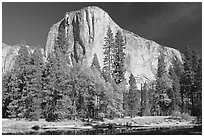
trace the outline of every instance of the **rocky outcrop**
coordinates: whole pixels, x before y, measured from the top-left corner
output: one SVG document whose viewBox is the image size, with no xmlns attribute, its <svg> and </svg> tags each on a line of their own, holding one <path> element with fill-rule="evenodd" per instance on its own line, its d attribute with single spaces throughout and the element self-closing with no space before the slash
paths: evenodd
<svg viewBox="0 0 204 137">
<path fill-rule="evenodd" d="M 132 73 L 142 82 L 146 81 L 150 81 L 154 80 L 157 69 L 158 56 L 159 56 L 162 46 L 153 41 L 143 38 L 133 33 L 123 29 L 118 26 L 111 18 L 107 13 L 98 7 L 92 6 L 81 9 L 78 11 L 67 12 L 62 20 L 57 23 L 53 25 L 48 34 L 47 42 L 45 48 L 46 56 L 54 50 L 55 42 L 60 33 L 63 28 L 65 34 L 65 38 L 68 46 L 67 51 L 67 55 L 71 57 L 72 55 L 76 61 L 81 61 L 86 65 L 90 66 L 93 56 L 96 53 L 98 57 L 101 68 L 103 65 L 103 50 L 104 38 L 106 34 L 108 27 L 110 27 L 114 34 L 119 30 L 122 32 L 126 45 L 125 54 L 126 52 L 125 66 L 127 71 L 126 76 L 127 80 L 131 72 Z M 182 61 L 181 57 L 181 53 L 177 50 L 169 47 L 164 47 L 165 60 L 167 64 L 167 69 L 171 63 L 171 60 L 175 57 Z"/>
<path fill-rule="evenodd" d="M 17 54 L 18 56 L 18 52 L 20 48 L 20 46 L 10 46 L 3 43 L 2 46 L 2 72 L 4 73 L 8 71 L 12 71 L 10 70 L 12 69 L 15 62 L 15 58 Z"/>
<path fill-rule="evenodd" d="M 18 45 L 12 46 L 10 46 L 6 44 L 2 43 L 2 72 L 4 73 L 8 72 L 12 70 L 13 66 L 15 63 L 16 56 L 17 56 L 19 51 L 22 46 Z M 28 50 L 29 53 L 33 53 L 36 48 L 37 47 L 28 46 L 30 45 L 25 45 Z M 44 50 L 42 48 L 41 50 L 42 54 L 44 54 Z M 45 61 L 45 58 L 44 59 Z"/>
<path fill-rule="evenodd" d="M 125 41 L 126 47 L 125 51 L 126 55 L 125 62 L 126 72 L 126 79 L 128 80 L 130 73 L 133 73 L 137 79 L 137 83 L 142 83 L 145 81 L 151 81 L 155 79 L 157 68 L 158 57 L 161 49 L 164 49 L 165 58 L 167 69 L 171 64 L 171 60 L 175 57 L 182 61 L 181 57 L 181 53 L 177 50 L 172 48 L 162 46 L 153 41 L 143 38 L 133 33 L 123 29 L 118 26 L 111 18 L 106 12 L 99 8 L 94 6 L 90 6 L 82 9 L 78 11 L 67 12 L 62 20 L 52 26 L 49 32 L 46 44 L 44 48 L 45 51 L 42 50 L 46 57 L 52 52 L 53 52 L 56 41 L 58 37 L 62 37 L 66 44 L 66 53 L 70 61 L 71 66 L 73 61 L 80 62 L 90 67 L 91 62 L 95 53 L 98 57 L 99 61 L 101 67 L 103 67 L 103 57 L 104 59 L 103 50 L 104 38 L 106 34 L 108 27 L 110 27 L 114 34 L 114 36 L 119 29 L 121 31 Z M 2 61 L 3 73 L 11 70 L 15 62 L 15 58 L 18 53 L 20 46 L 10 46 L 2 43 Z M 28 49 L 31 53 L 34 49 L 27 45 Z M 62 33 L 65 35 L 60 35 Z"/>
</svg>

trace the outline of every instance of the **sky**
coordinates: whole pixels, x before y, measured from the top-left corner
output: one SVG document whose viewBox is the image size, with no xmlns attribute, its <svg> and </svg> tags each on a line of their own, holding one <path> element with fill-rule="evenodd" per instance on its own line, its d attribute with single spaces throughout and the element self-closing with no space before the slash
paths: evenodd
<svg viewBox="0 0 204 137">
<path fill-rule="evenodd" d="M 127 3 L 125 2 L 117 2 L 110 3 L 100 2 L 102 3 L 96 2 L 91 3 L 83 2 L 78 2 L 74 3 L 68 2 L 65 3 L 61 2 L 57 3 L 49 2 L 44 3 L 40 2 L 41 3 L 30 2 L 26 3 L 20 2 L 16 3 L 12 2 L 2 2 L 2 39 L 3 43 L 10 45 L 15 45 L 20 43 L 24 41 L 28 44 L 34 46 L 39 46 L 44 47 L 46 43 L 47 37 L 49 30 L 52 26 L 54 24 L 61 20 L 67 11 L 75 11 L 87 6 L 97 6 L 101 8 L 106 11 L 115 22 L 122 28 L 130 31 L 138 35 L 147 39 L 152 40 L 162 45 L 178 49 L 183 52 L 187 44 L 191 49 L 195 49 L 202 56 L 202 3 L 200 2 L 194 3 L 190 2 L 186 3 L 182 2 L 183 3 L 169 3 L 165 2 L 161 3 L 155 2 L 157 3 L 145 2 L 146 3 L 132 2 Z"/>
</svg>

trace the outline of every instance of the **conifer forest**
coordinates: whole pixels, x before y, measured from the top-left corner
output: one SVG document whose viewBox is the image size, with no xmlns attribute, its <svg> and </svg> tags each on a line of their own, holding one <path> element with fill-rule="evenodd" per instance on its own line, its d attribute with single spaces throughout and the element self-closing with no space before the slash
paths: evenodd
<svg viewBox="0 0 204 137">
<path fill-rule="evenodd" d="M 60 121 L 66 119 L 70 120 L 89 119 L 94 119 L 99 120 L 105 118 L 111 119 L 116 118 L 122 118 L 128 116 L 132 117 L 139 116 L 169 116 L 177 113 L 190 115 L 201 118 L 202 114 L 202 60 L 196 51 L 191 49 L 187 46 L 183 55 L 183 62 L 179 62 L 176 57 L 172 62 L 170 67 L 167 72 L 162 48 L 159 55 L 156 77 L 154 81 L 142 84 L 138 88 L 137 80 L 132 73 L 127 81 L 125 78 L 126 69 L 124 63 L 126 55 L 124 51 L 126 44 L 123 36 L 119 30 L 114 34 L 109 27 L 104 38 L 103 49 L 104 58 L 103 59 L 103 67 L 101 67 L 96 54 L 94 56 L 90 67 L 85 66 L 79 61 L 75 61 L 72 65 L 68 65 L 69 59 L 66 55 L 68 45 L 59 36 L 55 44 L 55 50 L 45 59 L 39 47 L 34 52 L 30 53 L 23 42 L 16 58 L 13 69 L 9 72 L 2 75 L 2 114 L 3 118 L 7 118 L 26 119 L 32 121 L 36 121 L 43 118 L 47 121 Z"/>
</svg>

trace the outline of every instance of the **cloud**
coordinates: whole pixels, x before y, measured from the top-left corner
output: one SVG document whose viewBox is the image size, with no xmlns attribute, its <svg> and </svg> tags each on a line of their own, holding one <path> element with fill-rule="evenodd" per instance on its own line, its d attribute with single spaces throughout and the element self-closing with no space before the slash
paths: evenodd
<svg viewBox="0 0 204 137">
<path fill-rule="evenodd" d="M 164 6 L 160 12 L 156 14 L 150 16 L 146 16 L 144 17 L 140 20 L 136 20 L 132 23 L 131 24 L 129 28 L 135 32 L 137 33 L 138 32 L 147 37 L 153 39 L 158 37 L 162 37 L 168 30 L 170 28 L 179 22 L 183 22 L 183 25 L 185 25 L 189 23 L 190 22 L 195 22 L 202 17 L 200 12 L 202 8 L 202 7 L 201 3 L 166 3 L 162 6 Z M 188 22 L 186 22 L 184 21 L 188 20 Z"/>
</svg>

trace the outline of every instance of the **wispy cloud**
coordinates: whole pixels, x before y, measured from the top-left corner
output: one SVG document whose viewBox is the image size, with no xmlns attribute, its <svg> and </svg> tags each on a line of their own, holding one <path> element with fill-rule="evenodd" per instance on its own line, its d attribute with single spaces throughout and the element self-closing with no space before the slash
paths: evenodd
<svg viewBox="0 0 204 137">
<path fill-rule="evenodd" d="M 153 39 L 159 37 L 163 36 L 170 27 L 181 21 L 183 21 L 186 19 L 191 20 L 189 21 L 194 22 L 200 19 L 201 15 L 197 15 L 200 13 L 198 12 L 202 7 L 201 3 L 168 3 L 164 4 L 165 8 L 158 13 L 153 16 L 148 16 L 141 20 L 136 20 L 130 25 L 130 29 L 135 31 L 136 32 L 141 32 L 145 34 L 146 37 L 153 38 Z M 184 22 L 184 24 L 182 25 L 184 25 L 188 22 Z"/>
</svg>

